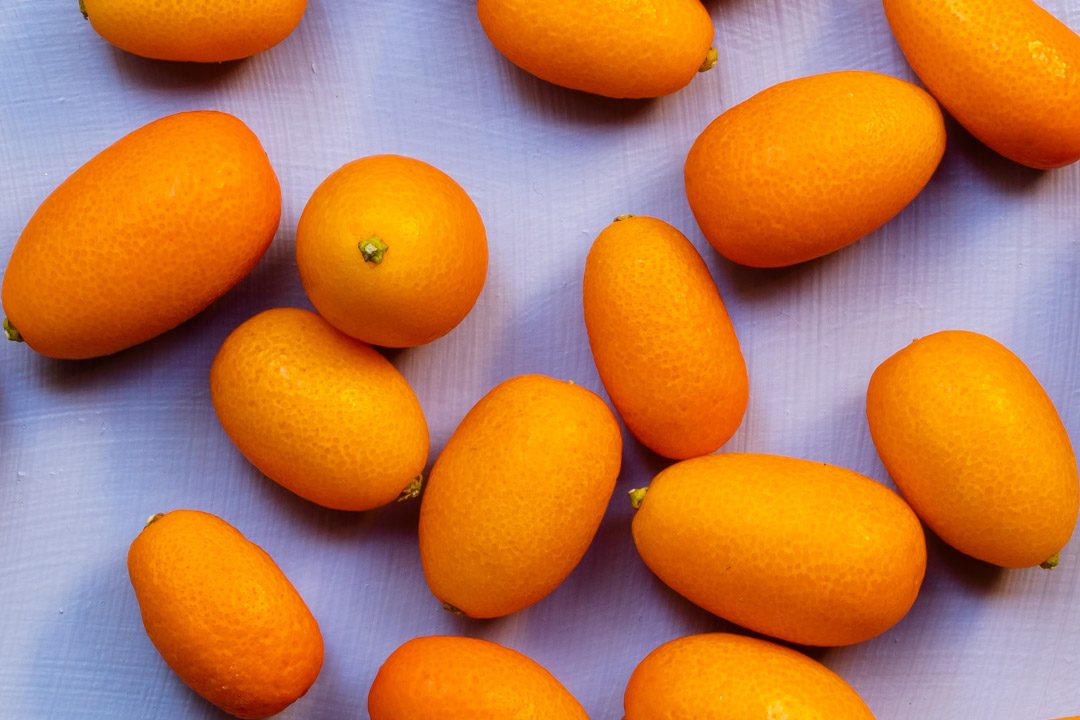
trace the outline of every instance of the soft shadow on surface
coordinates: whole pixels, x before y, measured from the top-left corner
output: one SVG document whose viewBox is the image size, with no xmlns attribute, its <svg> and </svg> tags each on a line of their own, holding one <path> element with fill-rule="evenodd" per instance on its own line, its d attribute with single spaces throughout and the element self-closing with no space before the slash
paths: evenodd
<svg viewBox="0 0 1080 720">
<path fill-rule="evenodd" d="M 177 62 L 151 59 L 132 54 L 117 48 L 112 48 L 114 60 L 118 73 L 126 80 L 132 81 L 140 85 L 172 90 L 203 89 L 217 85 L 226 81 L 240 69 L 247 59 L 216 63 Z"/>
<path fill-rule="evenodd" d="M 61 360 L 36 356 L 34 373 L 52 390 L 63 392 L 77 392 L 99 386 L 124 386 L 130 383 L 141 383 L 144 369 L 162 355 L 172 355 L 187 352 L 188 346 L 199 343 L 198 338 L 205 332 L 207 320 L 205 311 L 173 329 L 138 345 L 107 356 L 80 360 Z M 27 347 L 26 352 L 35 352 Z"/>
<path fill-rule="evenodd" d="M 787 289 L 812 280 L 823 266 L 837 261 L 835 252 L 820 258 L 789 266 L 777 268 L 757 268 L 741 265 L 728 261 L 710 247 L 706 251 L 716 254 L 715 274 L 723 277 L 725 281 L 719 286 L 728 288 L 742 300 L 750 302 L 773 299 L 777 293 L 784 293 Z"/>
<path fill-rule="evenodd" d="M 650 99 L 615 99 L 575 90 L 571 90 L 545 81 L 523 70 L 500 56 L 508 69 L 509 83 L 529 112 L 555 121 L 566 121 L 587 125 L 621 125 L 631 121 L 643 120 L 662 98 Z"/>
<path fill-rule="evenodd" d="M 76 392 L 96 385 L 123 384 L 125 380 L 139 376 L 142 368 L 151 363 L 155 350 L 152 346 L 157 342 L 167 342 L 167 336 L 182 332 L 182 326 L 154 339 L 120 352 L 101 357 L 79 360 L 60 360 L 39 355 L 28 346 L 23 346 L 19 351 L 33 353 L 33 374 L 52 390 L 63 392 Z"/>
<path fill-rule="evenodd" d="M 359 540 L 361 535 L 373 528 L 376 522 L 375 511 L 355 512 L 326 508 L 299 496 L 263 474 L 245 460 L 246 469 L 241 478 L 234 474 L 232 478 L 233 491 L 243 482 L 245 492 L 254 494 L 277 508 L 293 522 L 301 524 L 312 534 L 335 541 L 348 540 Z"/>
<path fill-rule="evenodd" d="M 450 629 L 446 631 L 439 631 L 439 634 L 446 634 L 481 639 L 489 639 L 494 635 L 498 634 L 500 628 L 508 622 L 514 622 L 516 613 L 499 618 L 483 619 L 469 618 L 444 607 L 438 611 L 444 614 L 442 620 L 450 625 Z M 433 607 L 437 607 L 440 601 L 432 595 L 431 601 Z"/>
<path fill-rule="evenodd" d="M 953 163 L 967 164 L 977 169 L 1000 190 L 1009 193 L 1024 193 L 1034 189 L 1036 185 L 1046 177 L 1048 172 L 1027 167 L 1008 159 L 991 149 L 973 136 L 954 119 L 946 113 L 947 149 L 939 173 L 950 168 Z"/>
<path fill-rule="evenodd" d="M 623 455 L 622 466 L 614 495 L 619 496 L 620 492 L 648 485 L 657 474 L 678 461 L 664 457 L 652 451 L 634 437 L 620 420 L 623 440 Z M 622 500 L 629 507 L 629 501 L 623 492 Z"/>
<path fill-rule="evenodd" d="M 412 348 L 398 348 L 378 346 L 371 346 L 377 351 L 385 357 L 390 362 L 396 366 L 402 357 L 403 354 Z"/>
<path fill-rule="evenodd" d="M 662 598 L 667 611 L 671 615 L 678 618 L 678 627 L 683 628 L 703 628 L 700 630 L 692 631 L 688 634 L 705 632 L 714 633 L 741 632 L 745 635 L 749 632 L 720 617 L 715 615 L 691 602 L 669 587 L 654 574 L 649 571 L 650 594 L 657 600 Z"/>
<path fill-rule="evenodd" d="M 836 650 L 842 650 L 844 646 L 837 647 L 804 645 L 762 634 L 744 627 L 728 623 L 728 629 L 722 631 L 767 642 L 794 650 L 819 662 L 826 663 L 830 653 Z"/>
<path fill-rule="evenodd" d="M 924 526 L 927 549 L 927 573 L 936 572 L 945 572 L 951 580 L 960 585 L 969 593 L 988 594 L 1005 578 L 1006 569 L 976 559 L 964 554 L 948 545 L 929 529 Z"/>
<path fill-rule="evenodd" d="M 757 0 L 701 0 L 702 4 L 712 13 L 721 8 L 728 8 L 743 5 L 753 7 Z"/>
<path fill-rule="evenodd" d="M 421 498 L 392 502 L 383 506 L 364 511 L 337 510 L 321 506 L 294 493 L 263 474 L 240 455 L 239 451 L 232 448 L 237 456 L 235 461 L 243 463 L 243 471 L 234 475 L 233 491 L 242 482 L 245 486 L 243 492 L 259 495 L 258 499 L 274 506 L 290 519 L 305 526 L 306 531 L 335 543 L 342 542 L 362 542 L 365 535 L 384 535 L 407 538 L 414 542 L 417 535 Z M 426 468 L 423 475 L 426 481 L 429 472 Z"/>
</svg>

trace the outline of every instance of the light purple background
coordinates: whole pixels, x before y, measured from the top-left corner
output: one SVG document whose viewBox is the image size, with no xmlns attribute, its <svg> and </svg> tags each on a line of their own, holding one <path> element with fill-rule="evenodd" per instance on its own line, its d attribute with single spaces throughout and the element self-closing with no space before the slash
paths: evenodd
<svg viewBox="0 0 1080 720">
<path fill-rule="evenodd" d="M 896 220 L 853 247 L 801 267 L 769 272 L 736 268 L 712 252 L 694 224 L 683 193 L 682 163 L 693 138 L 718 113 L 775 82 L 823 71 L 860 68 L 911 78 L 876 0 L 718 0 L 711 3 L 720 65 L 674 96 L 650 102 L 611 101 L 552 87 L 512 67 L 487 43 L 470 0 L 312 0 L 299 30 L 276 49 L 246 61 L 202 68 L 149 61 L 112 49 L 80 18 L 75 1 L 4 0 L 0 10 L 0 251 L 3 262 L 33 210 L 71 171 L 128 131 L 176 110 L 211 108 L 236 113 L 260 135 L 283 183 L 282 226 L 268 254 L 247 280 L 200 316 L 161 338 L 110 358 L 73 364 L 44 360 L 22 346 L 0 347 L 0 718 L 223 718 L 180 683 L 160 659 L 143 631 L 124 565 L 128 545 L 150 514 L 178 507 L 206 509 L 227 519 L 275 558 L 307 600 L 326 636 L 326 662 L 316 685 L 282 718 L 366 718 L 366 693 L 380 662 L 398 645 L 417 634 L 456 633 L 485 637 L 521 650 L 551 669 L 598 720 L 621 718 L 623 688 L 634 665 L 657 644 L 681 635 L 730 627 L 665 589 L 643 566 L 632 546 L 626 490 L 645 484 L 665 464 L 627 437 L 623 475 L 592 550 L 559 591 L 532 608 L 497 622 L 462 621 L 444 613 L 425 588 L 415 540 L 416 504 L 353 515 L 321 509 L 286 492 L 249 467 L 220 430 L 208 396 L 207 369 L 223 338 L 240 322 L 265 307 L 307 304 L 294 264 L 295 223 L 311 191 L 330 171 L 359 156 L 390 151 L 426 159 L 454 176 L 474 198 L 487 223 L 492 258 L 486 288 L 472 314 L 445 339 L 392 356 L 420 396 L 433 434 L 432 459 L 468 408 L 500 379 L 526 372 L 543 372 L 601 390 L 584 333 L 580 302 L 582 264 L 592 239 L 616 214 L 653 214 L 684 230 L 707 259 L 733 317 L 749 367 L 752 394 L 746 420 L 726 449 L 787 454 L 841 464 L 888 483 L 865 426 L 863 396 L 875 365 L 917 336 L 948 327 L 983 331 L 1006 343 L 1026 361 L 1055 401 L 1073 438 L 1080 439 L 1080 167 L 1039 174 L 999 158 L 951 123 L 945 161 L 924 194 Z M 861 646 L 812 653 L 852 682 L 881 720 L 1041 720 L 1080 712 L 1080 550 L 1070 545 L 1058 570 L 999 571 L 961 556 L 930 537 L 927 580 L 912 613 L 892 631 Z M 1080 28 L 1080 6 L 1069 0 L 1043 0 L 1047 9 Z"/>
</svg>

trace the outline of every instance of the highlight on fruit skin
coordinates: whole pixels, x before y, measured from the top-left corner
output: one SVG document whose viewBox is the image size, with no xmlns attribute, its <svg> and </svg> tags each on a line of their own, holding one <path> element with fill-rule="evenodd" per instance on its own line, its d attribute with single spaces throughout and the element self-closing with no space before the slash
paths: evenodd
<svg viewBox="0 0 1080 720">
<path fill-rule="evenodd" d="M 624 696 L 625 720 L 763 720 L 767 718 L 789 718 L 803 720 L 873 720 L 874 716 L 857 692 L 838 675 L 822 664 L 792 649 L 763 640 L 726 633 L 710 633 L 683 637 L 662 644 L 640 662 L 631 675 Z"/>
<path fill-rule="evenodd" d="M 900 79 L 874 72 L 844 71 L 799 78 L 772 86 L 719 115 L 696 139 L 687 155 L 684 171 L 686 193 L 692 211 L 705 237 L 721 255 L 734 262 L 755 267 L 779 267 L 804 262 L 842 249 L 884 225 L 910 204 L 929 182 L 943 157 L 946 139 L 944 120 L 936 101 L 921 88 Z"/>
<path fill-rule="evenodd" d="M 240 119 L 226 113 L 194 110 L 164 117 L 129 133 L 78 168 L 40 204 L 17 240 L 3 277 L 2 300 L 8 338 L 16 335 L 37 352 L 53 358 L 78 359 L 107 355 L 137 345 L 171 329 L 199 313 L 248 274 L 267 250 L 277 229 L 281 210 L 281 188 L 260 141 Z"/>
<path fill-rule="evenodd" d="M 551 594 L 578 565 L 596 534 L 612 494 L 621 464 L 622 444 L 620 429 L 611 409 L 596 394 L 576 384 L 538 375 L 523 375 L 501 382 L 476 403 L 457 427 L 430 472 L 421 507 L 419 523 L 420 558 L 428 585 L 436 599 L 471 618 L 501 618 L 531 605 Z"/>
<path fill-rule="evenodd" d="M 319 626 L 298 592 L 270 556 L 224 520 L 208 513 L 192 510 L 177 510 L 152 516 L 130 547 L 126 564 L 147 634 L 169 667 L 193 690 L 226 713 L 242 719 L 261 719 L 277 714 L 304 695 L 319 676 L 323 660 L 323 641 Z"/>
<path fill-rule="evenodd" d="M 161 60 L 209 63 L 242 59 L 266 50 L 278 44 L 292 33 L 305 13 L 307 0 L 260 0 L 254 3 L 237 0 L 157 0 L 153 3 L 142 0 L 79 0 L 80 11 L 99 35 L 116 47 L 139 56 Z"/>
<path fill-rule="evenodd" d="M 393 652 L 379 669 L 368 695 L 368 710 L 371 720 L 444 720 L 448 718 L 519 718 L 531 720 L 587 720 L 588 716 L 580 704 L 552 674 L 533 660 L 514 650 L 486 640 L 462 637 L 431 636 L 415 638 L 405 643 Z"/>
<path fill-rule="evenodd" d="M 238 326 L 224 341 L 210 368 L 210 395 L 221 426 L 245 457 L 270 479 L 310 501 L 338 510 L 362 511 L 418 495 L 429 448 L 429 431 L 420 403 L 405 377 L 377 350 L 338 331 L 319 315 L 297 308 L 276 308 L 259 313 Z"/>
<path fill-rule="evenodd" d="M 1033 0 L 884 0 L 883 6 L 896 41 L 920 79 L 956 120 L 988 147 L 1012 161 L 1037 169 L 1053 169 L 1080 161 L 1080 35 Z"/>
<path fill-rule="evenodd" d="M 709 612 L 759 633 L 804 645 L 839 646 L 862 642 L 884 633 L 905 617 L 921 589 L 926 565 L 925 537 L 917 516 L 895 492 L 867 477 L 841 467 L 794 458 L 762 454 L 724 453 L 681 461 L 661 471 L 647 488 L 633 491 L 630 499 L 639 506 L 631 524 L 634 543 L 644 563 L 669 587 Z"/>
<path fill-rule="evenodd" d="M 1053 567 L 1074 530 L 1080 510 L 1080 483 L 1074 450 L 1066 428 L 1046 391 L 1023 361 L 1005 346 L 984 334 L 949 329 L 922 337 L 888 357 L 872 374 L 866 393 L 866 412 L 872 440 L 884 464 L 902 494 L 922 520 L 950 546 L 980 560 L 1007 568 Z"/>
<path fill-rule="evenodd" d="M 711 46 L 715 30 L 708 12 L 699 0 L 626 0 L 615 4 L 609 0 L 551 0 L 539 3 L 526 0 L 478 0 L 477 13 L 486 35 L 503 56 L 525 71 L 554 84 L 611 98 L 653 98 L 673 93 L 688 85 L 697 73 L 706 71 L 716 65 L 717 53 Z"/>
<path fill-rule="evenodd" d="M 606 391 L 631 432 L 647 447 L 665 457 L 680 459 L 712 453 L 737 431 L 747 407 L 749 387 L 746 365 L 732 322 L 709 270 L 689 240 L 673 226 L 652 217 L 623 216 L 603 230 L 595 240 L 586 259 L 583 283 L 583 311 L 592 355 Z"/>
</svg>

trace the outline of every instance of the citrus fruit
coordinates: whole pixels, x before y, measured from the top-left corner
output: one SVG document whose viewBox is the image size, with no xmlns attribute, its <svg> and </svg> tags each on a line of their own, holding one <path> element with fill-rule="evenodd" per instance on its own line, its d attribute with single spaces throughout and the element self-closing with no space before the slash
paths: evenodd
<svg viewBox="0 0 1080 720">
<path fill-rule="evenodd" d="M 999 154 L 1033 168 L 1050 169 L 1080 160 L 1080 36 L 1032 0 L 884 0 L 884 8 L 898 44 L 921 80 L 948 111 L 972 134 Z"/>
<path fill-rule="evenodd" d="M 484 286 L 488 260 L 486 234 L 480 214 L 466 192 L 448 175 L 419 160 L 393 155 L 379 155 L 350 162 L 327 178 L 314 192 L 302 214 L 297 231 L 297 261 L 303 285 L 314 307 L 335 327 L 353 337 L 382 347 L 409 347 L 429 342 L 451 331 L 469 313 Z"/>
<path fill-rule="evenodd" d="M 658 473 L 641 500 L 642 490 L 631 495 L 641 505 L 632 523 L 633 539 L 644 562 L 665 584 L 704 609 L 754 631 L 796 643 L 821 646 L 848 645 L 873 638 L 899 622 L 912 606 L 922 583 L 926 560 L 925 538 L 917 517 L 898 495 L 869 478 L 840 467 L 788 457 L 748 454 L 720 454 L 682 461 Z"/>
<path fill-rule="evenodd" d="M 444 720 L 448 718 L 476 720 L 587 720 L 587 715 L 581 706 L 549 672 L 530 658 L 509 648 L 485 640 L 461 637 L 432 636 L 412 639 L 393 652 L 379 670 L 368 695 L 368 709 L 371 720 Z"/>
<path fill-rule="evenodd" d="M 240 718 L 263 718 L 276 714 L 305 694 L 318 675 L 323 661 L 323 642 L 319 627 L 299 594 L 270 556 L 218 516 L 192 510 L 177 510 L 154 517 L 129 547 L 128 570 L 148 636 L 171 669 L 196 692 L 227 713 Z"/>
<path fill-rule="evenodd" d="M 491 42 L 511 63 L 544 80 L 569 88 L 615 98 L 647 98 L 670 94 L 686 86 L 699 70 L 709 69 L 715 62 L 715 51 L 710 52 L 714 31 L 710 16 L 699 0 L 550 0 L 541 4 L 524 0 L 478 0 L 478 17 Z"/>
<path fill-rule="evenodd" d="M 767 641 L 725 633 L 714 633 L 687 636 L 663 644 L 648 655 L 634 670 L 625 692 L 625 720 L 757 720 L 790 718 L 800 720 L 874 720 L 874 716 L 855 690 L 829 668 L 796 651 Z"/>
<path fill-rule="evenodd" d="M 3 279 L 2 296 L 9 337 L 20 338 L 43 355 L 71 359 L 108 355 L 153 338 L 197 314 L 247 275 L 267 249 L 278 226 L 282 202 L 278 181 L 258 138 L 238 118 L 219 112 L 186 112 L 162 118 L 131 133 L 90 160 L 56 188 L 34 213 L 15 245 Z"/>
<path fill-rule="evenodd" d="M 924 90 L 902 80 L 873 72 L 849 71 L 805 77 L 775 85 L 721 114 L 696 139 L 685 162 L 685 183 L 690 206 L 706 238 L 718 252 L 734 262 L 757 267 L 787 266 L 825 255 L 852 243 L 888 222 L 919 194 L 938 166 L 945 149 L 945 126 L 938 104 Z"/>
<path fill-rule="evenodd" d="M 584 274 L 584 315 L 593 357 L 608 394 L 631 432 L 655 453 L 679 459 L 708 454 L 727 441 L 740 425 L 748 400 L 747 370 L 732 323 L 706 266 L 690 242 L 671 225 L 650 217 L 625 217 L 608 226 L 595 241 L 589 253 Z"/>
<path fill-rule="evenodd" d="M 307 0 L 261 0 L 255 3 L 238 0 L 157 0 L 150 2 L 139 0 L 80 0 L 80 7 L 95 30 L 110 43 L 133 54 L 155 59 L 179 61 L 218 62 L 244 58 L 270 48 L 285 39 L 299 23 L 305 11 Z"/>
<path fill-rule="evenodd" d="M 211 397 L 222 427 L 249 461 L 272 480 L 303 497 L 324 506 L 342 510 L 367 510 L 393 501 L 422 473 L 428 456 L 429 434 L 421 406 L 407 381 L 388 360 L 366 344 L 342 334 L 317 315 L 302 309 L 282 308 L 264 311 L 237 327 L 223 343 L 210 370 Z"/>
<path fill-rule="evenodd" d="M 525 375 L 506 380 L 488 393 L 467 413 L 432 468 L 422 503 L 419 524 L 420 555 L 428 585 L 440 601 L 472 618 L 489 618 L 507 615 L 530 605 L 551 593 L 578 564 L 596 533 L 612 493 L 621 463 L 621 434 L 613 414 L 597 395 L 579 386 L 540 375 Z"/>
<path fill-rule="evenodd" d="M 943 331 L 918 339 L 883 362 L 872 375 L 867 392 L 867 415 L 872 439 L 890 475 L 921 519 L 948 544 L 975 558 L 1004 567 L 1027 567 L 1053 560 L 1071 536 L 1077 519 L 1080 490 L 1075 454 L 1066 430 L 1050 398 L 1025 364 L 1007 348 L 985 335 L 963 331 Z"/>
</svg>

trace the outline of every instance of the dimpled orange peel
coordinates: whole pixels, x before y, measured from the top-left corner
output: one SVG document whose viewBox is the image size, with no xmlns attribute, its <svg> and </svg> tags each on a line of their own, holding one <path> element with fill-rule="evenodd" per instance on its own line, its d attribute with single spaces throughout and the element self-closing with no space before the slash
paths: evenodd
<svg viewBox="0 0 1080 720">
<path fill-rule="evenodd" d="M 917 196 L 937 169 L 945 149 L 945 122 L 934 98 L 911 83 L 873 72 L 847 71 L 806 77 L 781 83 L 765 90 L 720 115 L 696 138 L 685 163 L 686 190 L 691 209 L 704 234 L 716 250 L 733 262 L 758 267 L 780 267 L 813 259 L 847 246 L 888 222 Z"/>
<path fill-rule="evenodd" d="M 1032 168 L 1051 170 L 1080 160 L 1080 36 L 1032 0 L 884 0 L 884 9 L 897 42 L 921 80 L 948 111 L 974 136 L 1001 155 Z"/>
<path fill-rule="evenodd" d="M 429 433 L 421 406 L 408 382 L 387 359 L 367 345 L 341 333 L 316 314 L 302 309 L 282 308 L 263 311 L 236 328 L 224 342 L 210 369 L 211 398 L 222 427 L 249 461 L 272 480 L 314 503 L 340 510 L 367 510 L 419 492 L 418 482 L 428 457 Z"/>
<path fill-rule="evenodd" d="M 532 605 L 556 589 L 577 565 L 593 539 L 609 502 L 620 467 L 622 442 L 618 424 L 608 406 L 593 392 L 573 384 L 537 374 L 514 377 L 496 386 L 472 408 L 450 438 L 431 471 L 422 502 L 419 524 L 420 554 L 430 591 L 449 608 L 473 618 L 501 617 Z"/>
<path fill-rule="evenodd" d="M 826 666 L 794 650 L 763 640 L 726 633 L 714 633 L 687 636 L 663 644 L 641 661 L 632 674 L 625 692 L 625 720 L 760 720 L 789 718 L 795 720 L 874 720 L 873 714 L 853 688 Z"/>
<path fill-rule="evenodd" d="M 489 641 L 464 637 L 433 636 L 416 638 L 405 643 L 392 653 L 378 671 L 368 695 L 368 710 L 371 720 L 558 720 L 589 720 L 584 709 L 547 669 L 520 653 Z"/>
<path fill-rule="evenodd" d="M 442 171 L 422 161 L 395 155 L 378 155 L 350 162 L 329 176 L 313 193 L 299 221 L 296 242 L 297 264 L 306 293 L 318 312 L 342 332 L 369 343 L 389 347 L 408 347 L 430 342 L 448 333 L 471 311 L 483 287 L 489 262 L 485 227 L 476 206 L 462 187 Z"/>
<path fill-rule="evenodd" d="M 197 693 L 227 713 L 239 718 L 256 719 L 275 715 L 304 695 L 317 678 L 323 662 L 323 642 L 319 627 L 300 595 L 268 554 L 219 517 L 195 510 L 177 510 L 153 517 L 131 545 L 128 555 L 128 569 L 147 634 L 170 668 Z"/>
<path fill-rule="evenodd" d="M 244 58 L 265 50 L 284 40 L 298 25 L 305 11 L 306 0 L 181 0 L 80 0 L 80 8 L 95 30 L 110 43 L 133 54 L 155 59 L 177 61 L 218 62 Z"/>
<path fill-rule="evenodd" d="M 112 354 L 155 337 L 197 314 L 247 275 L 266 251 L 278 226 L 281 209 L 280 185 L 258 138 L 238 119 L 226 113 L 197 111 L 168 116 L 136 130 L 92 158 L 55 189 L 34 213 L 15 245 L 3 278 L 2 299 L 8 338 L 21 339 L 37 352 L 55 358 L 78 359 Z"/>
<path fill-rule="evenodd" d="M 762 634 L 805 645 L 838 646 L 862 642 L 885 632 L 905 616 L 920 590 L 926 563 L 925 539 L 918 518 L 897 494 L 867 477 L 840 467 L 788 457 L 752 454 L 720 454 L 682 461 L 660 472 L 646 490 L 634 490 L 630 497 L 639 508 L 631 524 L 635 544 L 646 565 L 672 589 L 712 613 Z"/>
<path fill-rule="evenodd" d="M 670 458 L 683 459 L 712 452 L 728 440 L 740 425 L 748 400 L 748 381 L 746 367 L 732 323 L 707 267 L 689 241 L 675 227 L 655 218 L 626 216 L 609 225 L 594 242 L 587 259 L 584 277 L 584 315 L 593 357 L 606 390 L 631 432 L 653 451 Z"/>
<path fill-rule="evenodd" d="M 615 98 L 648 98 L 670 94 L 686 86 L 698 72 L 710 69 L 716 62 L 716 51 L 710 48 L 715 30 L 708 12 L 699 0 L 549 0 L 539 3 L 526 0 L 478 0 L 478 17 L 492 44 L 512 63 L 544 80 L 565 87 Z"/>
<path fill-rule="evenodd" d="M 1013 568 L 1056 564 L 1058 554 L 1070 539 L 1077 520 L 1080 491 L 1075 453 L 1065 428 L 1050 398 L 1026 365 L 1006 347 L 985 335 L 964 331 L 942 331 L 916 340 L 884 361 L 872 374 L 867 393 L 866 407 L 871 436 L 885 466 L 910 505 L 935 533 L 956 549 L 986 562 Z"/>
</svg>

